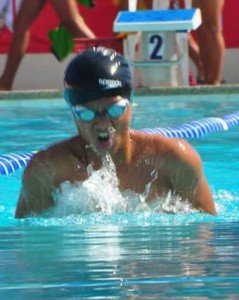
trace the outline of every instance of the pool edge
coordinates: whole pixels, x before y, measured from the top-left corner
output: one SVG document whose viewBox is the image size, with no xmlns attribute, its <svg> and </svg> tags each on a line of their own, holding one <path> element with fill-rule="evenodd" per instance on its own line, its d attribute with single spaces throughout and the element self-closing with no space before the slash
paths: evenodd
<svg viewBox="0 0 239 300">
<path fill-rule="evenodd" d="M 239 94 L 239 85 L 223 85 L 219 86 L 199 85 L 201 86 L 196 86 L 190 87 L 192 86 L 170 87 L 151 87 L 147 88 L 143 87 L 134 90 L 134 96 L 143 96 L 178 95 L 187 95 L 220 94 Z M 23 100 L 32 99 L 42 99 L 59 98 L 63 98 L 63 90 L 51 89 L 53 90 L 24 90 L 4 91 L 0 91 L 0 100 L 8 100 L 25 99 Z"/>
</svg>

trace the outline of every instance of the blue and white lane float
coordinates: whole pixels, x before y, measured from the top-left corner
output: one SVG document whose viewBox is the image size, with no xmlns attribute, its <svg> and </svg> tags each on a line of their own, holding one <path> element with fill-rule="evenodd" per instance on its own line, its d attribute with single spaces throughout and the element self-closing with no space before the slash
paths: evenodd
<svg viewBox="0 0 239 300">
<path fill-rule="evenodd" d="M 183 124 L 175 127 L 168 127 L 146 128 L 140 130 L 151 134 L 157 134 L 168 137 L 175 138 L 193 139 L 202 137 L 206 134 L 215 132 L 224 131 L 228 130 L 233 127 L 239 125 L 239 111 L 219 118 L 212 117 L 199 120 L 188 123 Z M 0 156 L 0 175 L 8 175 L 26 166 L 29 161 L 33 155 L 36 151 L 32 151 L 19 154 L 8 154 Z"/>
</svg>

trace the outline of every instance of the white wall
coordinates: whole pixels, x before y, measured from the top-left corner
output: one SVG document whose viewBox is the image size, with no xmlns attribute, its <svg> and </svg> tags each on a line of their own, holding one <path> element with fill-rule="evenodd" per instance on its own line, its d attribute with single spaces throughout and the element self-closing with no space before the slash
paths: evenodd
<svg viewBox="0 0 239 300">
<path fill-rule="evenodd" d="M 64 70 L 67 64 L 71 58 L 71 56 L 67 58 L 64 62 L 58 62 L 52 54 L 33 54 L 27 54 L 24 58 L 17 73 L 13 88 L 15 90 L 21 90 L 44 89 L 62 89 L 63 85 Z M 239 84 L 239 49 L 227 49 L 225 55 L 224 65 L 223 72 L 223 79 L 225 79 L 228 84 Z M 2 73 L 3 69 L 5 63 L 6 55 L 0 55 L 0 74 Z"/>
<path fill-rule="evenodd" d="M 62 62 L 58 62 L 52 54 L 27 54 L 22 61 L 18 70 L 14 83 L 13 89 L 16 90 L 49 89 L 61 89 L 63 86 L 64 71 L 68 62 L 70 57 Z M 6 55 L 0 55 L 0 73 L 1 75 L 5 64 Z"/>
<path fill-rule="evenodd" d="M 226 50 L 224 61 L 223 74 L 223 79 L 225 79 L 227 83 L 232 84 L 239 84 L 239 50 L 238 48 L 236 49 L 230 49 Z"/>
</svg>

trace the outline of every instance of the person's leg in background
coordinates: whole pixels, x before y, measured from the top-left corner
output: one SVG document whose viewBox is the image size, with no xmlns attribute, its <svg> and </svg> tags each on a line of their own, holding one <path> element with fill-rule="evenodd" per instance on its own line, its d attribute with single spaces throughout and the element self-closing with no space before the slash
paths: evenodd
<svg viewBox="0 0 239 300">
<path fill-rule="evenodd" d="M 4 19 L 6 12 L 8 4 L 8 1 L 7 0 L 4 0 L 0 1 L 0 32 L 4 26 Z"/>
<path fill-rule="evenodd" d="M 224 0 L 193 0 L 192 5 L 195 9 L 196 7 L 200 8 L 202 16 L 202 22 L 201 26 L 197 30 L 198 42 L 199 46 L 201 59 L 203 66 L 205 84 L 219 85 L 221 82 L 224 52 L 225 50 L 224 39 L 221 28 L 221 24 L 222 12 L 224 4 Z"/>
<path fill-rule="evenodd" d="M 128 0 L 112 0 L 113 4 L 119 7 L 119 11 L 128 10 Z"/>
<path fill-rule="evenodd" d="M 137 10 L 145 9 L 152 9 L 153 7 L 153 0 L 136 0 L 137 4 L 136 6 Z M 114 4 L 118 6 L 120 11 L 127 10 L 128 10 L 129 6 L 129 1 L 133 1 L 131 0 L 112 0 Z"/>
<path fill-rule="evenodd" d="M 195 82 L 195 84 L 199 83 L 200 84 L 203 80 L 204 82 L 204 74 L 202 60 L 201 62 L 200 50 L 197 42 L 194 38 L 193 34 L 190 32 L 188 35 L 188 46 L 189 56 L 196 68 L 196 74 L 197 82 Z"/>
<path fill-rule="evenodd" d="M 76 0 L 50 0 L 51 3 L 54 9 L 57 14 L 61 24 L 62 25 L 67 28 L 72 35 L 72 36 L 80 38 L 82 37 L 95 38 L 95 35 L 84 21 L 79 12 L 78 13 L 78 8 Z"/>
<path fill-rule="evenodd" d="M 19 66 L 22 59 L 27 49 L 29 42 L 29 38 L 30 34 L 29 29 L 31 25 L 34 20 L 39 14 L 44 6 L 47 0 L 23 0 L 17 16 L 14 23 L 14 30 L 12 40 L 7 58 L 6 64 L 1 78 L 0 79 L 0 90 L 11 90 L 12 88 L 13 82 Z"/>
<path fill-rule="evenodd" d="M 199 47 L 197 42 L 194 38 L 192 32 L 188 32 L 188 52 L 189 56 L 196 68 L 196 77 L 200 79 L 203 75 L 202 63 L 201 60 Z M 171 9 L 187 9 L 191 8 L 192 2 L 191 4 L 191 0 L 170 0 L 168 8 Z M 192 85 L 197 85 L 197 81 L 192 71 L 190 69 L 189 74 L 189 84 Z"/>
<path fill-rule="evenodd" d="M 11 90 L 13 83 L 14 79 L 22 59 L 27 49 L 29 42 L 30 32 L 29 30 L 33 22 L 40 13 L 45 5 L 47 0 L 23 0 L 17 16 L 14 23 L 14 29 L 13 36 L 5 67 L 1 78 L 0 79 L 0 90 Z M 79 14 L 77 5 L 75 0 L 50 0 L 59 18 L 60 18 L 61 24 L 65 26 L 74 37 L 86 37 L 93 38 L 96 36 L 94 34 L 85 23 Z"/>
</svg>

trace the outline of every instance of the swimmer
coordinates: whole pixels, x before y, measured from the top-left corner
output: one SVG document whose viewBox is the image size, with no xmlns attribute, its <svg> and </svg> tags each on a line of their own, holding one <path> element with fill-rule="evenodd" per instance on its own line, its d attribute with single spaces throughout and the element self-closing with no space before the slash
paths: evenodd
<svg viewBox="0 0 239 300">
<path fill-rule="evenodd" d="M 118 187 L 121 192 L 128 191 L 138 194 L 148 194 L 145 200 L 148 204 L 156 199 L 160 201 L 170 193 L 189 203 L 199 211 L 215 215 L 216 211 L 214 202 L 206 179 L 203 172 L 201 159 L 196 151 L 184 140 L 164 137 L 159 135 L 144 133 L 130 128 L 132 105 L 132 79 L 128 63 L 122 55 L 111 49 L 100 47 L 93 47 L 76 55 L 70 62 L 66 69 L 64 78 L 65 86 L 64 94 L 78 132 L 76 136 L 53 145 L 35 154 L 24 171 L 21 190 L 15 215 L 16 219 L 35 215 L 55 206 L 54 195 L 65 181 L 75 185 L 88 179 L 92 171 L 101 169 L 106 156 L 110 156 L 115 166 L 115 176 L 117 176 Z"/>
</svg>

